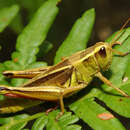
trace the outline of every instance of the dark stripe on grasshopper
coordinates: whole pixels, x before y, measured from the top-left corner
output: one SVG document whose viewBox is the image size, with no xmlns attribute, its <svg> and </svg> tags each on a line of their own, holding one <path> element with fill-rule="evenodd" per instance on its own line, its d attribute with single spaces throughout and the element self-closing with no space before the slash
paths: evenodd
<svg viewBox="0 0 130 130">
<path fill-rule="evenodd" d="M 6 71 L 2 73 L 4 74 L 3 75 L 9 78 L 28 78 L 29 79 L 34 77 L 40 73 L 42 72 L 38 71 L 40 72 L 19 72 L 21 71 L 14 73 L 16 72 L 11 71 L 13 72 Z"/>
<path fill-rule="evenodd" d="M 15 74 L 12 73 L 9 73 L 3 72 L 2 74 L 7 77 L 11 77 Z"/>
<path fill-rule="evenodd" d="M 20 98 L 26 98 L 31 99 L 44 100 L 51 101 L 55 101 L 59 100 L 60 96 L 61 96 L 62 90 L 61 91 L 61 92 L 46 91 L 35 91 L 37 92 L 33 91 L 27 91 L 17 90 L 13 89 L 15 90 L 6 90 L 8 91 L 13 95 Z"/>
<path fill-rule="evenodd" d="M 30 78 L 28 79 L 35 77 L 35 76 L 44 72 L 48 70 L 50 67 L 40 67 L 42 68 L 37 68 L 31 69 L 20 71 L 5 71 L 4 70 L 3 75 L 10 78 Z"/>
<path fill-rule="evenodd" d="M 0 87 L 0 91 L 7 90 L 11 90 L 5 87 Z"/>
</svg>

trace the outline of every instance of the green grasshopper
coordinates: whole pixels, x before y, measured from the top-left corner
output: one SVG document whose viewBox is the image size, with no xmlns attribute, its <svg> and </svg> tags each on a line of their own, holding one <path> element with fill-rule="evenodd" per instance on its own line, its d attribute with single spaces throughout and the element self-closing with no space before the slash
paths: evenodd
<svg viewBox="0 0 130 130">
<path fill-rule="evenodd" d="M 59 101 L 61 109 L 61 114 L 57 117 L 60 117 L 64 112 L 64 107 L 63 98 L 66 97 L 70 96 L 75 93 L 84 88 L 92 81 L 93 77 L 97 77 L 104 82 L 104 83 L 113 88 L 124 96 L 127 97 L 129 96 L 124 92 L 118 88 L 113 85 L 110 81 L 101 74 L 101 70 L 105 71 L 109 69 L 110 66 L 112 61 L 113 53 L 123 56 L 130 54 L 130 52 L 123 53 L 115 50 L 112 47 L 117 44 L 121 44 L 121 43 L 117 41 L 117 37 L 121 32 L 130 19 L 130 17 L 127 22 L 123 25 L 122 29 L 119 31 L 110 44 L 109 44 L 105 42 L 99 42 L 92 46 L 82 51 L 78 52 L 67 58 L 66 58 L 59 63 L 53 66 L 45 67 L 43 67 L 35 69 L 20 71 L 7 71 L 3 72 L 4 75 L 8 77 L 15 78 L 29 78 L 30 80 L 26 83 L 18 87 L 12 87 L 1 85 L 0 86 L 0 94 L 2 94 L 6 96 L 33 99 L 37 99 L 41 101 Z M 7 113 L 12 111 L 11 110 L 7 110 L 9 111 L 3 111 L 3 113 Z M 14 110 L 13 110 L 14 113 L 16 111 Z"/>
</svg>

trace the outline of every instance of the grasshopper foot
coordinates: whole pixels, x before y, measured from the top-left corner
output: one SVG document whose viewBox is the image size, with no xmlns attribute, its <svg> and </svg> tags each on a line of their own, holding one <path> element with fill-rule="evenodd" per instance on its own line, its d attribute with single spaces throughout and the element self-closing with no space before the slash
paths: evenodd
<svg viewBox="0 0 130 130">
<path fill-rule="evenodd" d="M 65 113 L 61 112 L 56 116 L 56 121 L 58 121 L 58 119 Z"/>
</svg>

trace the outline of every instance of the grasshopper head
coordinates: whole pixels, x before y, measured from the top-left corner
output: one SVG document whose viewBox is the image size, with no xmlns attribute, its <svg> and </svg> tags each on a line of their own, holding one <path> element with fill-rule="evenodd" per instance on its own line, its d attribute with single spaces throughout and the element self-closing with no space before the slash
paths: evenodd
<svg viewBox="0 0 130 130">
<path fill-rule="evenodd" d="M 96 43 L 94 51 L 95 56 L 99 66 L 102 70 L 107 70 L 109 68 L 112 61 L 112 48 L 110 44 L 103 42 L 100 42 Z"/>
<path fill-rule="evenodd" d="M 113 38 L 111 43 L 109 44 L 104 42 L 100 42 L 96 43 L 94 51 L 94 53 L 100 68 L 103 70 L 107 70 L 109 68 L 112 61 L 112 52 L 113 52 L 120 55 L 120 56 L 124 56 L 128 54 L 130 54 L 130 52 L 127 52 L 123 54 L 122 53 L 117 51 L 111 48 L 113 47 L 113 46 L 118 44 L 120 45 L 122 44 L 118 41 L 120 37 L 121 37 L 123 33 L 121 33 L 126 25 L 129 23 L 130 19 L 129 17 L 128 19 L 122 27 L 118 33 L 117 31 L 117 33 L 114 38 Z"/>
</svg>

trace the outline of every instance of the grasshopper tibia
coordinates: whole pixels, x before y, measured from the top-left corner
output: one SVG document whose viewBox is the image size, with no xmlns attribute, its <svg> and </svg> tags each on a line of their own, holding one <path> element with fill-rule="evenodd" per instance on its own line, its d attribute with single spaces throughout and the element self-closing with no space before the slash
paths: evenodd
<svg viewBox="0 0 130 130">
<path fill-rule="evenodd" d="M 129 97 L 125 92 L 120 89 L 116 87 L 106 78 L 99 72 L 95 75 L 99 78 L 99 79 L 103 81 L 104 83 L 113 88 L 124 96 L 127 97 Z"/>
</svg>

